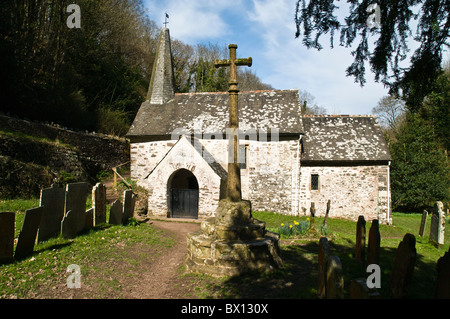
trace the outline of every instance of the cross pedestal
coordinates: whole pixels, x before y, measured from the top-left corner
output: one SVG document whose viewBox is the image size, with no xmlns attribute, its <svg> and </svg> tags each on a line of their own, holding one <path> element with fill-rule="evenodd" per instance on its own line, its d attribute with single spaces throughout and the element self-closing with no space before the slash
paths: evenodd
<svg viewBox="0 0 450 319">
<path fill-rule="evenodd" d="M 230 67 L 229 96 L 229 127 L 234 133 L 228 149 L 233 152 L 228 158 L 233 158 L 233 162 L 228 162 L 227 198 L 220 201 L 214 218 L 201 222 L 201 230 L 187 235 L 188 254 L 186 260 L 186 265 L 188 269 L 195 272 L 206 273 L 217 276 L 230 275 L 235 275 L 250 271 L 267 271 L 281 266 L 282 262 L 279 256 L 279 235 L 265 230 L 265 223 L 252 218 L 251 201 L 242 200 L 240 173 L 240 166 L 238 159 L 239 140 L 238 135 L 239 122 L 238 113 L 238 97 L 237 66 L 252 66 L 252 58 L 244 59 L 236 59 L 237 44 L 229 44 L 230 59 L 226 60 L 215 61 L 215 67 Z"/>
</svg>

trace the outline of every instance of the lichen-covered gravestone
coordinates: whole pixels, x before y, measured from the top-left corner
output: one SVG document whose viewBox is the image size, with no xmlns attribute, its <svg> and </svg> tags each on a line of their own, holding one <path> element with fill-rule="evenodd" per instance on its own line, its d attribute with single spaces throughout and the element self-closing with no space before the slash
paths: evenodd
<svg viewBox="0 0 450 319">
<path fill-rule="evenodd" d="M 413 234 L 407 233 L 404 237 L 402 241 L 399 245 L 396 252 L 393 269 L 391 275 L 390 291 L 393 298 L 403 298 L 407 296 L 408 287 L 410 283 L 412 277 L 417 256 L 415 245 L 416 240 Z"/>
<path fill-rule="evenodd" d="M 92 206 L 94 210 L 94 225 L 98 225 L 102 223 L 106 223 L 106 188 L 102 183 L 98 183 L 93 187 L 92 192 Z"/>
<path fill-rule="evenodd" d="M 65 200 L 65 189 L 52 184 L 52 187 L 43 189 L 41 191 L 40 204 L 43 208 L 43 213 L 38 233 L 38 241 L 45 241 L 52 237 L 60 235 L 61 229 L 61 222 L 64 216 Z"/>
<path fill-rule="evenodd" d="M 431 217 L 430 234 L 429 238 L 432 243 L 438 246 L 444 245 L 445 225 L 445 214 L 443 210 L 443 203 L 439 201 L 435 203 L 432 215 Z"/>
<path fill-rule="evenodd" d="M 77 221 L 76 214 L 69 210 L 69 211 L 65 213 L 63 220 L 61 222 L 61 234 L 62 234 L 64 238 L 68 239 L 75 238 L 78 232 Z"/>
<path fill-rule="evenodd" d="M 365 248 L 366 230 L 365 225 L 366 227 L 366 222 L 364 216 L 360 215 L 357 222 L 356 235 L 355 257 L 357 261 L 363 264 L 365 263 Z"/>
<path fill-rule="evenodd" d="M 327 263 L 329 256 L 329 248 L 328 239 L 325 237 L 321 237 L 319 241 L 318 258 L 318 297 L 322 299 L 326 297 L 326 273 Z"/>
<path fill-rule="evenodd" d="M 368 247 L 367 260 L 367 265 L 374 264 L 379 264 L 380 252 L 381 238 L 379 228 L 379 221 L 377 220 L 373 220 L 372 223 L 371 227 L 369 231 Z"/>
<path fill-rule="evenodd" d="M 116 201 L 115 200 L 111 206 L 110 211 L 110 213 L 109 224 L 114 225 L 120 225 L 122 224 L 123 206 L 120 200 L 118 198 Z"/>
<path fill-rule="evenodd" d="M 438 299 L 450 299 L 450 247 L 449 249 L 444 255 L 444 256 L 439 259 L 437 263 L 437 282 L 435 296 Z"/>
<path fill-rule="evenodd" d="M 15 259 L 27 257 L 33 253 L 33 252 L 38 230 L 42 216 L 43 212 L 43 207 L 38 207 L 26 210 L 18 240 L 15 252 Z"/>
<path fill-rule="evenodd" d="M 63 223 L 69 221 L 74 224 L 70 226 L 71 229 L 73 225 L 76 235 L 83 230 L 85 226 L 86 220 L 85 213 L 86 215 L 86 202 L 88 194 L 88 183 L 80 182 L 82 183 L 73 183 L 67 184 L 66 189 L 66 193 L 65 216 L 70 210 L 72 216 L 68 219 L 64 217 Z"/>
<path fill-rule="evenodd" d="M 339 257 L 332 254 L 328 259 L 326 273 L 326 294 L 327 299 L 344 299 L 344 280 L 343 273 L 342 264 Z"/>
<path fill-rule="evenodd" d="M 12 262 L 14 258 L 14 243 L 15 221 L 15 212 L 1 212 L 0 215 L 0 264 Z"/>
<path fill-rule="evenodd" d="M 419 236 L 422 237 L 423 237 L 426 225 L 426 221 L 428 216 L 428 214 L 427 210 L 423 210 L 421 222 L 419 230 Z"/>
<path fill-rule="evenodd" d="M 134 216 L 134 211 L 136 199 L 136 195 L 134 194 L 132 190 L 126 190 L 124 191 L 123 200 L 123 208 L 122 223 L 125 225 L 129 220 L 131 218 Z"/>
</svg>

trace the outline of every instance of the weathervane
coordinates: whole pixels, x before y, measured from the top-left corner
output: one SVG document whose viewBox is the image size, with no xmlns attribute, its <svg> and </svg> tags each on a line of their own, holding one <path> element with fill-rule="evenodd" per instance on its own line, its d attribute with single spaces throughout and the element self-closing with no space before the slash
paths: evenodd
<svg viewBox="0 0 450 319">
<path fill-rule="evenodd" d="M 165 14 L 165 22 L 163 23 L 165 28 L 167 28 L 167 24 L 170 22 L 168 22 L 169 16 L 167 12 Z"/>
</svg>

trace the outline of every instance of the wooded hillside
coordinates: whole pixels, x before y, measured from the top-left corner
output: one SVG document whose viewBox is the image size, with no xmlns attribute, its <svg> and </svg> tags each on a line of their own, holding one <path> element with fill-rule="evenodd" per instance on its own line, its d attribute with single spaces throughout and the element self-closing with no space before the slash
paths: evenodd
<svg viewBox="0 0 450 319">
<path fill-rule="evenodd" d="M 2 93 L 1 112 L 30 119 L 57 123 L 68 127 L 117 135 L 124 135 L 146 95 L 151 75 L 160 29 L 158 25 L 147 17 L 142 0 L 95 0 L 79 0 L 81 28 L 69 28 L 71 11 L 67 12 L 67 8 L 73 1 L 27 0 L 1 1 L 0 6 L 0 85 Z M 173 38 L 172 44 L 177 92 L 191 92 L 224 91 L 228 89 L 226 71 L 214 69 L 214 59 L 223 57 L 227 50 L 215 44 L 202 44 L 191 46 Z M 271 88 L 249 71 L 240 71 L 240 90 Z"/>
</svg>

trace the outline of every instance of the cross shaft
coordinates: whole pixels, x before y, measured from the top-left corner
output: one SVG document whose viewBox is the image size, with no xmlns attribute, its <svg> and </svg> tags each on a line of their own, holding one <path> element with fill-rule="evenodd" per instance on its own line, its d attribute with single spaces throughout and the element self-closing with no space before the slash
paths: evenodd
<svg viewBox="0 0 450 319">
<path fill-rule="evenodd" d="M 230 59 L 222 60 L 215 60 L 215 68 L 224 67 L 230 67 L 229 96 L 229 128 L 231 129 L 233 138 L 233 143 L 231 146 L 231 141 L 229 140 L 228 150 L 233 152 L 233 162 L 230 162 L 230 153 L 229 153 L 227 189 L 227 199 L 233 202 L 237 202 L 242 200 L 240 170 L 240 163 L 238 163 L 239 138 L 238 133 L 239 122 L 238 113 L 238 94 L 239 92 L 237 78 L 237 66 L 246 66 L 251 67 L 252 63 L 252 58 L 242 59 L 236 59 L 236 50 L 238 46 L 235 44 L 229 44 L 230 55 Z"/>
</svg>

